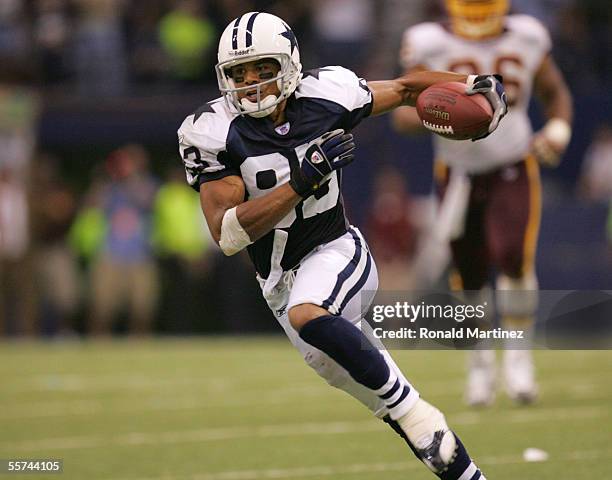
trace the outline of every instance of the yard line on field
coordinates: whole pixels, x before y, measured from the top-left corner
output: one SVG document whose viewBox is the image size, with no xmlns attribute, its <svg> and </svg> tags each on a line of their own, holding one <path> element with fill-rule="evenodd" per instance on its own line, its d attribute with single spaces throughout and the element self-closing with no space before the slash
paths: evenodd
<svg viewBox="0 0 612 480">
<path fill-rule="evenodd" d="M 104 444 L 109 445 L 134 446 L 152 444 L 171 444 L 187 442 L 202 442 L 256 437 L 260 438 L 282 436 L 338 434 L 371 431 L 381 429 L 378 423 L 371 420 L 358 422 L 308 423 L 269 425 L 265 425 L 257 427 L 232 427 L 170 432 L 150 433 L 129 433 L 111 437 L 90 436 L 53 438 L 21 442 L 6 442 L 0 445 L 8 451 L 21 451 L 55 449 L 71 449 L 80 448 L 79 442 L 83 441 L 83 449 Z"/>
<path fill-rule="evenodd" d="M 68 417 L 90 415 L 98 413 L 122 414 L 161 411 L 201 410 L 216 408 L 227 408 L 281 405 L 293 402 L 297 398 L 326 396 L 332 391 L 327 387 L 315 387 L 305 386 L 300 388 L 292 387 L 285 389 L 279 389 L 268 397 L 260 396 L 254 399 L 247 396 L 231 398 L 225 400 L 207 401 L 203 397 L 185 398 L 178 398 L 154 397 L 144 401 L 140 404 L 120 404 L 106 403 L 86 400 L 59 402 L 35 402 L 27 404 L 20 404 L 15 407 L 1 405 L 0 414 L 0 419 L 9 420 L 21 420 L 29 418 Z M 471 412 L 457 413 L 455 417 L 460 422 L 474 423 L 478 421 L 479 413 Z M 560 419 L 567 413 L 563 410 L 557 414 Z M 513 414 L 519 418 L 514 421 L 520 421 L 521 411 Z M 591 416 L 591 412 L 585 412 L 586 416 Z M 527 413 L 529 420 L 533 413 Z M 596 396 L 592 398 L 601 398 L 601 396 Z"/>
<path fill-rule="evenodd" d="M 190 385 L 207 384 L 206 379 L 170 379 L 135 377 L 124 377 L 120 379 L 109 379 L 92 375 L 88 376 L 72 375 L 45 375 L 23 381 L 10 383 L 7 393 L 13 393 L 64 392 L 68 393 L 81 392 L 88 392 L 97 393 L 109 391 L 141 390 L 179 387 L 183 385 Z"/>
<path fill-rule="evenodd" d="M 229 471 L 209 474 L 197 474 L 189 477 L 190 480 L 245 480 L 278 479 L 306 477 L 335 476 L 344 474 L 381 473 L 394 471 L 415 470 L 422 467 L 416 462 L 404 462 L 361 464 L 357 464 L 342 466 L 325 466 L 303 467 L 281 469 Z M 170 480 L 174 480 L 179 477 L 161 477 Z"/>
<path fill-rule="evenodd" d="M 177 387 L 205 386 L 207 394 L 226 394 L 234 392 L 245 392 L 245 383 L 238 377 L 211 377 L 204 375 L 196 377 L 192 376 L 164 377 L 140 375 L 125 375 L 121 376 L 113 375 L 81 374 L 50 374 L 38 375 L 29 379 L 13 381 L 6 384 L 5 394 L 41 392 L 65 392 L 69 393 L 78 392 L 91 392 L 96 394 L 108 391 L 154 390 L 164 389 L 175 391 Z M 307 388 L 313 388 L 307 378 L 302 382 L 285 387 L 298 389 Z M 329 389 L 326 384 L 322 383 L 317 387 Z M 270 383 L 278 383 L 270 379 Z M 246 387 L 247 392 L 250 387 Z"/>
<path fill-rule="evenodd" d="M 96 436 L 62 437 L 33 440 L 4 442 L 0 444 L 0 449 L 16 453 L 21 452 L 45 450 L 66 450 L 106 446 L 130 446 L 219 441 L 252 438 L 287 437 L 305 435 L 330 435 L 369 432 L 381 432 L 385 430 L 380 422 L 370 419 L 365 421 L 351 422 L 321 422 L 252 426 L 219 427 L 206 429 L 154 433 L 150 432 L 135 432 L 112 436 Z M 561 408 L 508 413 L 496 420 L 496 424 L 515 423 L 529 423 L 556 420 L 572 421 L 609 416 L 608 406 L 588 406 L 575 408 Z M 472 412 L 448 415 L 450 425 L 457 426 L 482 426 L 484 420 L 479 414 Z"/>
<path fill-rule="evenodd" d="M 91 401 L 87 400 L 54 402 L 35 402 L 24 404 L 19 404 L 13 407 L 5 403 L 0 405 L 0 419 L 15 419 L 78 416 L 104 412 L 113 414 L 134 413 L 153 411 L 198 410 L 214 408 L 227 408 L 280 405 L 294 402 L 298 399 L 318 397 L 328 395 L 332 391 L 328 386 L 324 385 L 317 387 L 305 384 L 282 388 L 262 394 L 260 389 L 251 391 L 244 389 L 241 397 L 220 398 L 211 402 L 201 395 L 193 398 L 159 397 L 143 398 L 140 404 L 117 404 L 110 402 Z M 248 395 L 253 394 L 254 398 Z"/>
<path fill-rule="evenodd" d="M 210 391 L 217 391 L 221 393 L 239 386 L 239 378 L 209 378 L 204 375 L 195 377 L 187 377 L 183 376 L 162 378 L 158 377 L 147 377 L 143 375 L 123 375 L 75 374 L 51 374 L 37 375 L 25 381 L 9 384 L 9 391 L 25 393 L 35 391 L 65 391 L 69 392 L 82 391 L 90 391 L 94 392 L 118 390 L 131 390 L 169 388 L 175 388 L 182 385 L 190 386 L 197 385 L 205 385 Z"/>
<path fill-rule="evenodd" d="M 421 464 L 416 461 L 410 462 L 396 462 L 343 465 L 339 466 L 334 465 L 275 469 L 222 471 L 213 473 L 197 474 L 186 477 L 190 480 L 261 480 L 292 479 L 302 477 L 313 477 L 346 475 L 366 473 L 379 473 L 412 470 L 420 470 L 424 468 Z M 554 462 L 567 461 L 571 462 L 607 458 L 612 458 L 612 450 L 588 450 L 573 452 L 554 458 Z M 515 454 L 505 454 L 507 455 L 483 457 L 478 460 L 478 464 L 482 466 L 492 466 L 518 464 L 525 463 L 523 457 Z M 160 477 L 125 478 L 121 480 L 176 480 L 180 477 L 166 476 Z M 112 480 L 118 480 L 114 476 Z M 184 480 L 185 476 L 179 478 Z"/>
<path fill-rule="evenodd" d="M 0 419 L 11 420 L 19 420 L 31 418 L 66 417 L 89 415 L 97 413 L 119 414 L 158 411 L 200 410 L 209 409 L 281 405 L 293 402 L 297 398 L 327 396 L 333 391 L 325 384 L 313 384 L 307 382 L 277 389 L 274 393 L 261 394 L 261 389 L 252 390 L 243 388 L 240 395 L 229 398 L 225 395 L 214 400 L 207 400 L 210 396 L 198 396 L 191 398 L 178 398 L 174 395 L 169 397 L 155 396 L 149 398 L 143 397 L 139 405 L 122 402 L 103 402 L 90 400 L 47 401 L 24 403 L 4 402 L 0 403 Z M 611 394 L 598 390 L 602 385 L 585 382 L 568 384 L 566 380 L 562 389 L 552 389 L 547 381 L 541 385 L 548 393 L 559 392 L 563 393 L 569 398 L 584 400 L 592 400 L 608 398 Z M 446 384 L 437 381 L 434 387 L 428 386 L 427 393 L 430 398 L 437 397 L 457 396 L 462 390 L 463 382 L 450 382 Z"/>
<path fill-rule="evenodd" d="M 0 406 L 0 419 L 5 420 L 22 420 L 28 418 L 62 417 L 88 415 L 98 413 L 103 410 L 103 406 L 101 402 L 87 401 L 68 401 L 66 402 L 44 402 L 22 403 L 14 407 L 5 404 Z"/>
<path fill-rule="evenodd" d="M 64 392 L 71 393 L 75 392 L 94 393 L 119 391 L 164 390 L 174 390 L 178 387 L 200 387 L 204 386 L 208 394 L 226 394 L 234 392 L 244 392 L 246 385 L 237 377 L 211 377 L 206 375 L 198 376 L 157 377 L 137 373 L 128 375 L 74 373 L 60 374 L 50 373 L 42 375 L 38 373 L 34 376 L 22 378 L 6 383 L 4 393 L 8 394 L 40 392 Z M 587 395 L 590 391 L 597 390 L 602 384 L 602 380 L 608 380 L 609 373 L 601 374 L 592 373 L 587 376 L 581 376 L 580 381 L 569 384 L 567 375 L 558 377 L 547 378 L 542 381 L 542 386 L 547 389 L 554 389 L 560 385 L 563 391 L 569 390 Z M 462 391 L 464 387 L 464 380 L 447 381 L 441 380 L 429 380 L 422 383 L 429 396 L 454 396 Z M 302 385 L 309 381 L 311 377 L 305 376 Z M 322 382 L 317 388 L 328 388 Z"/>
<path fill-rule="evenodd" d="M 581 383 L 570 384 L 567 389 L 567 398 L 578 400 L 608 399 L 612 398 L 612 392 L 601 389 L 602 385 L 593 383 L 579 382 Z"/>
<path fill-rule="evenodd" d="M 570 421 L 604 417 L 609 414 L 609 407 L 602 405 L 594 405 L 579 407 L 565 407 L 541 409 L 534 408 L 529 410 L 513 411 L 495 419 L 496 423 L 527 423 L 541 421 L 566 420 Z M 482 419 L 477 412 L 468 411 L 455 414 L 451 414 L 447 415 L 452 423 L 459 425 L 468 425 L 484 423 Z"/>
</svg>

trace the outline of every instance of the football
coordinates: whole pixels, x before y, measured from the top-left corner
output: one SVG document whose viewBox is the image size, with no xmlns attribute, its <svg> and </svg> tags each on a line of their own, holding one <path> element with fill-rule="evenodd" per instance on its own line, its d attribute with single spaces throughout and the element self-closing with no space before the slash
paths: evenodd
<svg viewBox="0 0 612 480">
<path fill-rule="evenodd" d="M 482 93 L 469 96 L 465 94 L 466 85 L 459 82 L 447 82 L 433 85 L 423 91 L 417 99 L 416 109 L 424 127 L 433 132 L 446 138 L 454 140 L 466 140 L 486 134 L 493 115 L 492 107 Z"/>
</svg>

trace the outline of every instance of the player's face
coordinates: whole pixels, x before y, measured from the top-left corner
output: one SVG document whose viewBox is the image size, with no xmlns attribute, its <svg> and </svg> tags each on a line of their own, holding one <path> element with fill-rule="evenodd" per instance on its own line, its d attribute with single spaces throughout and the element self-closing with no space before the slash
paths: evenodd
<svg viewBox="0 0 612 480">
<path fill-rule="evenodd" d="M 230 72 L 236 88 L 250 86 L 254 86 L 261 82 L 272 79 L 277 76 L 280 70 L 280 65 L 274 59 L 263 59 L 232 66 Z M 261 97 L 262 99 L 269 95 L 280 96 L 280 91 L 276 82 L 269 82 L 261 87 Z M 237 92 L 239 100 L 246 98 L 250 101 L 256 103 L 257 101 L 257 88 L 250 89 Z"/>
</svg>

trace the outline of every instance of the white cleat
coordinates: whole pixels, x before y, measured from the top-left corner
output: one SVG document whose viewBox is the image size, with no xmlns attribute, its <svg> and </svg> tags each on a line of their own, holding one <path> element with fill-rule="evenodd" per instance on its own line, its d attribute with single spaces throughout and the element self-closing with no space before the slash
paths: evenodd
<svg viewBox="0 0 612 480">
<path fill-rule="evenodd" d="M 516 402 L 524 405 L 533 403 L 536 399 L 538 394 L 538 387 L 535 380 L 534 367 L 531 350 L 505 350 L 503 361 L 504 385 L 509 397 Z"/>
<path fill-rule="evenodd" d="M 457 444 L 453 432 L 449 429 L 444 416 L 438 409 L 420 398 L 409 412 L 397 421 L 422 460 L 433 472 L 438 473 L 443 471 L 455 460 Z"/>
<path fill-rule="evenodd" d="M 484 407 L 489 406 L 495 401 L 496 379 L 495 351 L 491 350 L 475 350 L 470 353 L 468 365 L 468 375 L 465 396 L 465 402 L 472 407 Z"/>
</svg>

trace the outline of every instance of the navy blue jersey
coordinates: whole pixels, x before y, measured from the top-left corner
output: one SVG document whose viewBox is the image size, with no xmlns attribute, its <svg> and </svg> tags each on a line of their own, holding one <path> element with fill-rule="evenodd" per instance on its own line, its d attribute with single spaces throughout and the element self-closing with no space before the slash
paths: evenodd
<svg viewBox="0 0 612 480">
<path fill-rule="evenodd" d="M 241 176 L 246 188 L 246 200 L 259 197 L 288 182 L 291 170 L 298 168 L 310 143 L 326 132 L 339 128 L 349 131 L 372 111 L 372 96 L 364 80 L 357 77 L 353 72 L 337 66 L 307 71 L 297 89 L 286 103 L 286 123 L 277 127 L 267 118 L 256 118 L 233 113 L 221 97 L 208 103 L 186 118 L 178 131 L 180 150 L 189 184 L 198 190 L 201 184 L 231 175 Z M 289 233 L 280 264 L 285 271 L 299 264 L 300 260 L 314 248 L 345 234 L 348 226 L 342 202 L 340 172 L 333 172 L 325 183 L 317 190 L 316 194 L 304 200 L 275 226 L 273 230 L 248 247 L 248 251 L 258 273 L 265 279 L 269 273 L 275 229 L 282 229 Z"/>
</svg>

